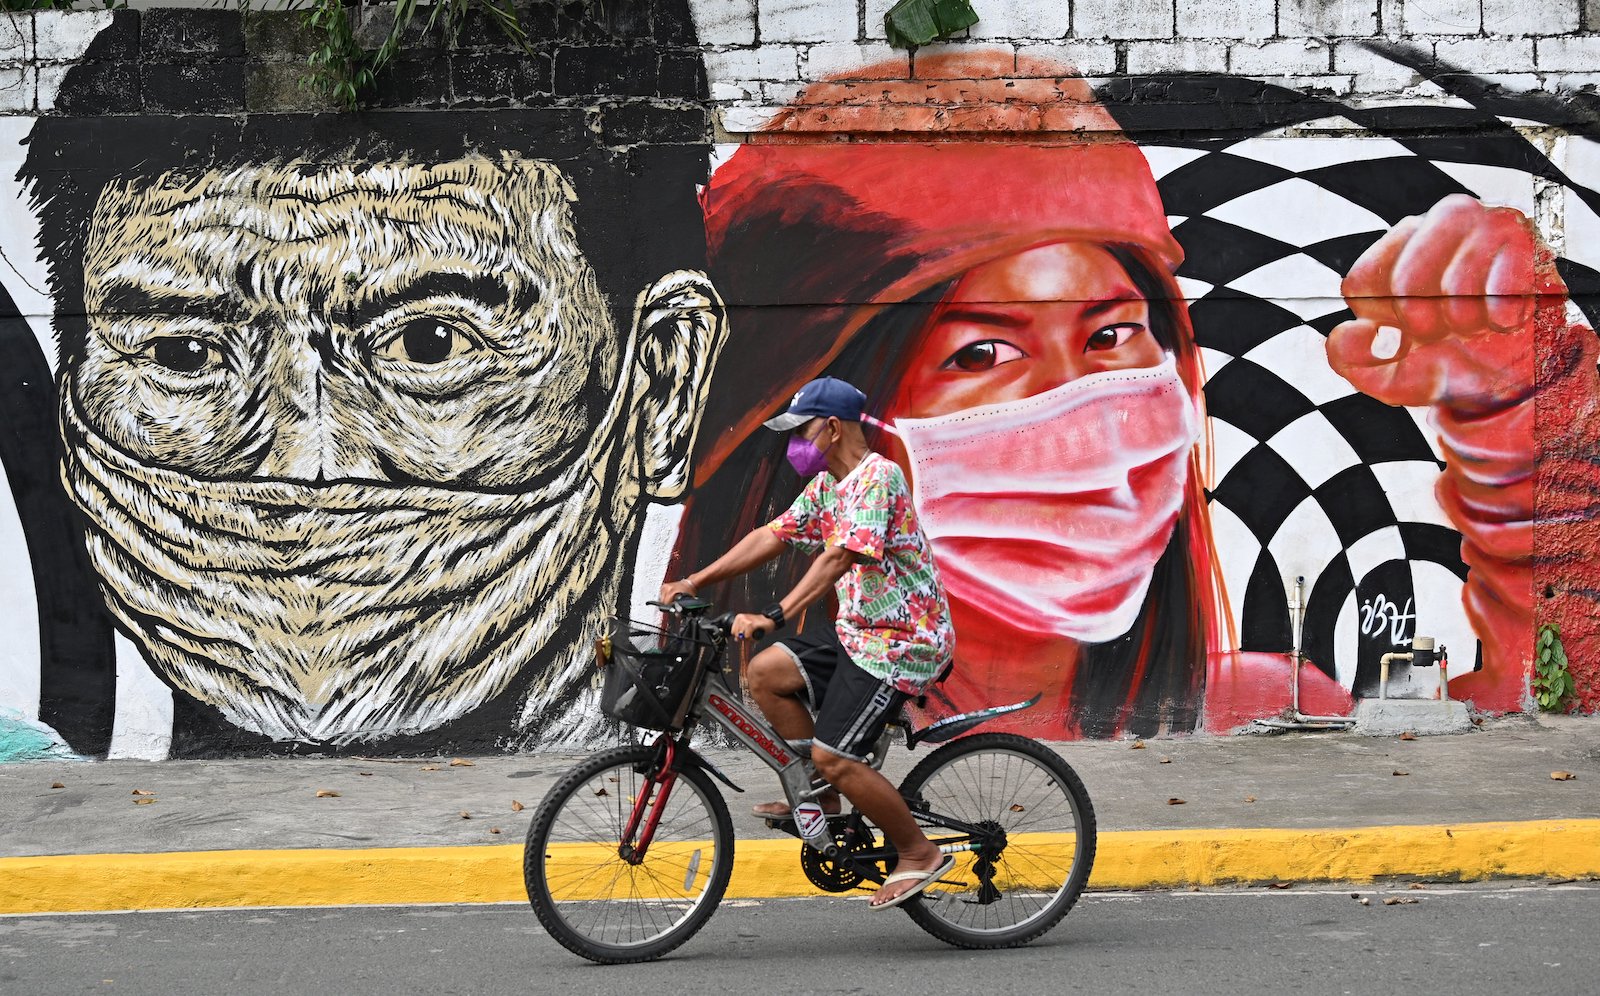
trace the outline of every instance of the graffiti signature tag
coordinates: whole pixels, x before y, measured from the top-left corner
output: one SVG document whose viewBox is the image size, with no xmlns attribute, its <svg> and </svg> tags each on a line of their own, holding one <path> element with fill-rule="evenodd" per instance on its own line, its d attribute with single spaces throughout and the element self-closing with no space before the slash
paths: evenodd
<svg viewBox="0 0 1600 996">
<path fill-rule="evenodd" d="M 1390 642 L 1397 645 L 1409 644 L 1411 638 L 1405 633 L 1415 618 L 1412 600 L 1408 599 L 1403 609 L 1381 593 L 1361 603 L 1361 633 L 1365 636 L 1381 637 L 1386 626 L 1389 630 Z"/>
</svg>

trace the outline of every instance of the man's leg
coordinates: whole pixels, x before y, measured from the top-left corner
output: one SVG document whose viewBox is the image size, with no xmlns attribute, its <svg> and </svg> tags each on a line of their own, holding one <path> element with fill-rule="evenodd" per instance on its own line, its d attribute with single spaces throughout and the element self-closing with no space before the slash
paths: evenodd
<svg viewBox="0 0 1600 996">
<path fill-rule="evenodd" d="M 812 717 L 801 697 L 807 690 L 807 684 L 794 656 L 782 646 L 772 645 L 753 657 L 747 671 L 748 688 L 759 709 L 778 733 L 790 741 L 812 738 L 814 728 Z"/>
<path fill-rule="evenodd" d="M 749 690 L 759 709 L 777 732 L 787 740 L 804 740 L 813 737 L 814 726 L 811 714 L 801 697 L 808 693 L 808 686 L 797 657 L 782 645 L 772 645 L 753 658 L 746 672 Z M 751 811 L 759 816 L 784 817 L 789 815 L 789 806 L 785 801 L 757 804 Z M 836 792 L 823 792 L 817 799 L 827 813 L 838 813 L 841 807 Z"/>
<path fill-rule="evenodd" d="M 840 756 L 819 746 L 814 746 L 812 755 L 819 772 L 877 826 L 883 831 L 897 850 L 898 858 L 894 871 L 932 871 L 942 864 L 945 856 L 924 834 L 899 792 L 881 773 L 865 763 Z M 914 887 L 915 882 L 901 882 L 879 889 L 871 900 L 874 905 L 881 904 Z"/>
</svg>

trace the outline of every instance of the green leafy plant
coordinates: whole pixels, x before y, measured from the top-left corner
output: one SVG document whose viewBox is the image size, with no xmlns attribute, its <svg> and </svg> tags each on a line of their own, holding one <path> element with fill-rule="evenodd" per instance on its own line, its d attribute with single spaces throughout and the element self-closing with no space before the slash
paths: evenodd
<svg viewBox="0 0 1600 996">
<path fill-rule="evenodd" d="M 1576 694 L 1576 685 L 1568 666 L 1568 661 L 1559 633 L 1559 627 L 1552 622 L 1539 625 L 1537 641 L 1537 658 L 1532 682 L 1535 700 L 1541 710 L 1549 712 L 1565 712 Z"/>
<path fill-rule="evenodd" d="M 299 11 L 302 24 L 318 41 L 307 57 L 308 71 L 301 84 L 309 90 L 331 98 L 347 109 L 356 109 L 381 72 L 399 53 L 408 34 L 420 23 L 423 36 L 441 29 L 452 46 L 469 11 L 481 9 L 505 36 L 527 51 L 530 43 L 512 0 L 442 0 L 424 8 L 418 0 L 395 0 L 392 21 L 385 36 L 375 49 L 367 49 L 359 40 L 347 0 L 285 0 L 278 8 Z M 240 9 L 248 16 L 253 0 L 239 0 Z"/>
<path fill-rule="evenodd" d="M 884 22 L 888 42 L 893 47 L 910 48 L 948 37 L 977 23 L 979 17 L 968 0 L 900 0 L 885 13 Z"/>
</svg>

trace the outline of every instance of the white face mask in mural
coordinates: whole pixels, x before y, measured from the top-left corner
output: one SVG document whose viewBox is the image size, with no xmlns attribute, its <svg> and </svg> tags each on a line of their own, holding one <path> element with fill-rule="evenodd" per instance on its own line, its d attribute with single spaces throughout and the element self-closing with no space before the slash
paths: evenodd
<svg viewBox="0 0 1600 996">
<path fill-rule="evenodd" d="M 1026 630 L 1063 635 L 1091 644 L 1117 638 L 1132 626 L 1184 500 L 1189 454 L 1199 432 L 1195 408 L 1170 356 L 1160 366 L 1090 374 L 1039 395 L 924 419 L 897 419 L 894 427 L 910 456 L 916 507 L 933 545 L 944 583 L 953 597 Z"/>
<path fill-rule="evenodd" d="M 596 556 L 555 557 L 556 548 L 578 546 L 571 525 L 593 519 L 602 501 L 589 467 L 576 466 L 536 491 L 509 494 L 370 482 L 344 482 L 316 486 L 271 480 L 205 481 L 136 460 L 119 452 L 83 422 L 69 394 L 63 413 L 68 487 L 89 520 L 87 547 L 115 616 L 136 634 L 158 670 L 241 726 L 279 739 L 359 740 L 362 733 L 423 731 L 502 690 L 560 623 L 559 605 L 529 603 L 528 591 L 576 592 L 581 584 L 555 585 L 547 574 L 558 564 L 572 582 L 595 577 Z"/>
<path fill-rule="evenodd" d="M 61 379 L 65 484 L 87 518 L 86 543 L 109 607 L 165 680 L 245 728 L 274 738 L 340 743 L 428 731 L 509 693 L 528 724 L 564 707 L 585 676 L 584 628 L 614 605 L 622 552 L 640 502 L 681 492 L 709 363 L 721 342 L 720 306 L 702 274 L 666 274 L 639 296 L 633 332 L 619 336 L 571 225 L 571 189 L 554 166 L 509 158 L 363 168 L 258 166 L 195 177 L 170 176 L 112 187 L 101 199 L 85 256 L 89 339 Z"/>
</svg>

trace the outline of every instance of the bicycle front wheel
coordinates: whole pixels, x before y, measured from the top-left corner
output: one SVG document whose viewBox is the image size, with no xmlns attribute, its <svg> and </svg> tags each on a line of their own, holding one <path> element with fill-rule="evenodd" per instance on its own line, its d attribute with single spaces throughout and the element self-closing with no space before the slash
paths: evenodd
<svg viewBox="0 0 1600 996">
<path fill-rule="evenodd" d="M 721 795 L 698 768 L 678 771 L 643 859 L 633 856 L 621 838 L 640 793 L 650 793 L 649 808 L 654 809 L 658 785 L 650 776 L 658 753 L 650 746 L 629 746 L 601 752 L 562 777 L 539 804 L 528 833 L 524 859 L 524 874 L 529 900 L 541 923 L 559 943 L 585 958 L 607 964 L 643 961 L 659 957 L 685 942 L 707 922 L 722 897 L 732 872 L 733 826 Z"/>
<path fill-rule="evenodd" d="M 1040 743 L 1017 736 L 997 733 L 967 737 L 941 747 L 916 766 L 900 786 L 906 799 L 921 801 L 936 819 L 924 821 L 928 836 L 956 853 L 956 868 L 903 908 L 919 926 L 947 943 L 969 948 L 1009 947 L 1027 943 L 1049 930 L 1070 910 L 1087 884 L 1096 849 L 1096 816 L 1080 778 L 1060 756 Z M 979 828 L 980 834 L 951 836 L 939 816 Z"/>
</svg>

